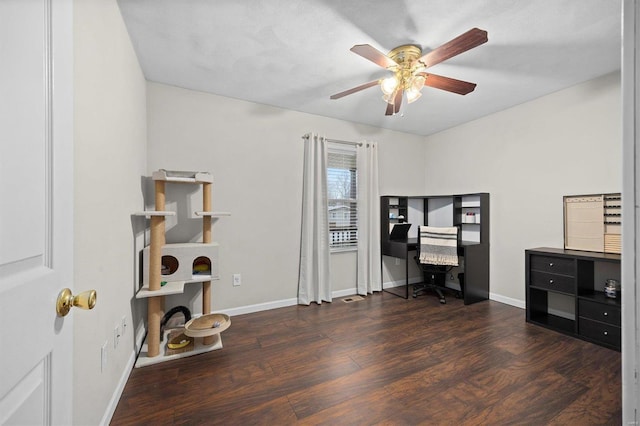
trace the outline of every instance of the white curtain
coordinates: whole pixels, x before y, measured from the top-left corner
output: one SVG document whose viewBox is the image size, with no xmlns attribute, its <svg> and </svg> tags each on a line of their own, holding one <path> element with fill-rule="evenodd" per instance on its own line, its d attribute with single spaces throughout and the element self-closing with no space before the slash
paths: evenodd
<svg viewBox="0 0 640 426">
<path fill-rule="evenodd" d="M 309 305 L 312 301 L 320 304 L 324 301 L 332 302 L 332 295 L 330 277 L 330 262 L 327 193 L 327 142 L 325 138 L 314 134 L 306 135 L 304 154 L 303 197 L 302 214 L 302 227 L 298 295 L 298 304 Z"/>
<path fill-rule="evenodd" d="M 380 239 L 380 201 L 378 179 L 378 150 L 377 143 L 365 142 L 358 147 L 357 154 L 358 192 L 358 235 L 357 258 L 357 294 L 364 295 L 382 290 Z"/>
</svg>

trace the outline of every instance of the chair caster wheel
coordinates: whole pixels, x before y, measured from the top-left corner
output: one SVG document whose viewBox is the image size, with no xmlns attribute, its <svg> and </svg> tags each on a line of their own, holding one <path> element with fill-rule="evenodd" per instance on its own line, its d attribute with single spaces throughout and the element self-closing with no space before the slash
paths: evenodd
<svg viewBox="0 0 640 426">
<path fill-rule="evenodd" d="M 446 304 L 446 300 L 445 299 L 441 299 L 438 301 L 442 304 Z"/>
</svg>

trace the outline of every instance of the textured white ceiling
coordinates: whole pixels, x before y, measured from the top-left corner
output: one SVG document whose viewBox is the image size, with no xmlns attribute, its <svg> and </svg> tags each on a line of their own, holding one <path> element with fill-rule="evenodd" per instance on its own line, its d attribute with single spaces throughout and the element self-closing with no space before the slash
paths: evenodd
<svg viewBox="0 0 640 426">
<path fill-rule="evenodd" d="M 119 0 L 120 8 L 144 73 L 148 80 L 239 99 L 421 135 L 428 135 L 620 69 L 621 37 L 621 0 L 317 0 Z M 474 27 L 488 30 L 489 42 L 428 69 L 433 73 L 476 83 L 476 90 L 465 97 L 425 86 L 421 100 L 403 107 L 401 115 L 386 116 L 380 88 L 373 87 L 338 100 L 329 100 L 330 95 L 387 75 L 387 71 L 348 50 L 355 44 L 370 44 L 384 53 L 401 44 L 418 44 L 425 53 Z"/>
</svg>

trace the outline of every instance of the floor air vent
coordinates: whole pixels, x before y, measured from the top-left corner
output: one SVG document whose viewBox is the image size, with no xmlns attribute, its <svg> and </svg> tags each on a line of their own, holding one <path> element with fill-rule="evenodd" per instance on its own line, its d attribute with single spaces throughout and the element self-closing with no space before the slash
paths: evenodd
<svg viewBox="0 0 640 426">
<path fill-rule="evenodd" d="M 361 296 L 357 295 L 355 296 L 346 297 L 340 300 L 344 301 L 342 302 L 349 303 L 362 300 L 364 300 L 365 299 Z"/>
</svg>

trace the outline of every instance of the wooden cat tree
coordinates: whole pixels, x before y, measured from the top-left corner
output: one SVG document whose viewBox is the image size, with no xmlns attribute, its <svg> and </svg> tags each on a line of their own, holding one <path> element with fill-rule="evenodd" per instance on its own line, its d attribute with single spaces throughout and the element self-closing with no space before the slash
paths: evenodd
<svg viewBox="0 0 640 426">
<path fill-rule="evenodd" d="M 159 170 L 153 173 L 155 191 L 155 210 L 135 214 L 150 218 L 150 245 L 144 249 L 143 258 L 145 270 L 143 276 L 143 286 L 137 294 L 136 298 L 146 298 L 148 305 L 148 325 L 146 342 L 136 363 L 137 367 L 148 365 L 222 348 L 220 333 L 229 327 L 230 319 L 227 315 L 211 313 L 211 279 L 218 279 L 218 245 L 212 241 L 212 218 L 231 215 L 227 212 L 213 212 L 211 193 L 213 179 L 209 173 Z M 202 217 L 203 225 L 202 243 L 190 243 L 166 244 L 166 236 L 165 218 L 176 214 L 171 211 L 166 211 L 165 191 L 167 183 L 202 184 L 203 210 L 194 214 Z M 181 336 L 191 344 L 186 351 L 168 351 L 166 345 L 161 346 L 161 326 L 166 295 L 177 294 L 184 292 L 184 285 L 189 283 L 202 283 L 202 316 L 188 321 Z M 208 270 L 195 270 L 196 262 L 204 262 Z M 162 339 L 168 343 L 169 337 Z"/>
</svg>

